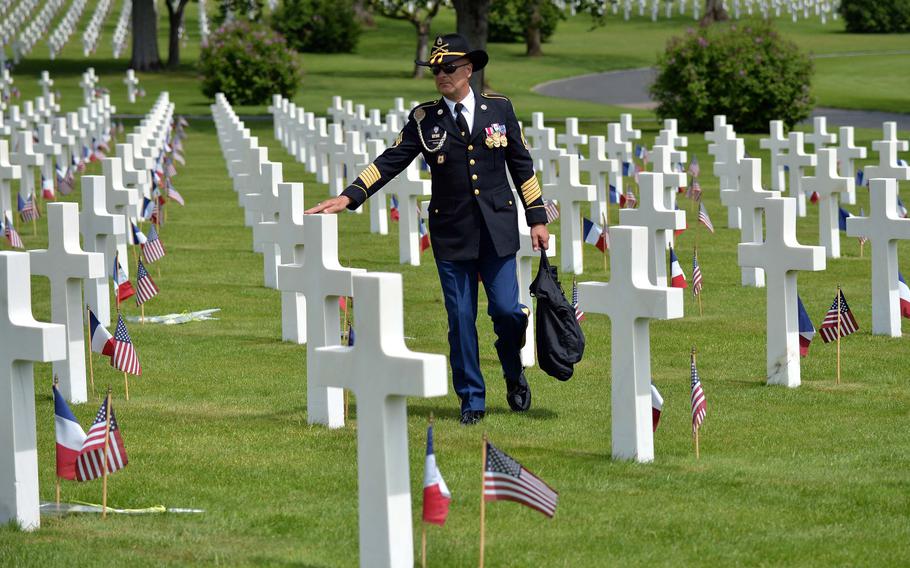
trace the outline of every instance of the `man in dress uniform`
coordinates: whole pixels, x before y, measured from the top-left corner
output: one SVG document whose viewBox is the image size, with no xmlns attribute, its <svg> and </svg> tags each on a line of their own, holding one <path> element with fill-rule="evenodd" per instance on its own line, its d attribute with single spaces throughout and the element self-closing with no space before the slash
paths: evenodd
<svg viewBox="0 0 910 568">
<path fill-rule="evenodd" d="M 337 213 L 347 208 L 353 211 L 409 165 L 420 152 L 431 168 L 432 194 L 429 209 L 430 235 L 448 315 L 450 358 L 454 388 L 461 401 L 461 424 L 475 424 L 485 416 L 485 384 L 480 370 L 476 324 L 479 274 L 488 298 L 488 309 L 497 337 L 495 344 L 507 386 L 507 401 L 512 411 L 525 411 L 531 406 L 531 393 L 519 358 L 530 311 L 519 303 L 515 255 L 519 247 L 517 208 L 506 173 L 506 167 L 518 187 L 534 249 L 547 248 L 549 238 L 541 189 L 533 168 L 533 163 L 510 101 L 505 96 L 474 92 L 468 83 L 473 72 L 485 67 L 489 57 L 484 50 L 471 50 L 462 35 L 448 34 L 436 38 L 429 61 L 415 63 L 430 67 L 441 98 L 415 107 L 393 146 L 380 155 L 337 197 L 324 201 L 305 213 Z"/>
</svg>

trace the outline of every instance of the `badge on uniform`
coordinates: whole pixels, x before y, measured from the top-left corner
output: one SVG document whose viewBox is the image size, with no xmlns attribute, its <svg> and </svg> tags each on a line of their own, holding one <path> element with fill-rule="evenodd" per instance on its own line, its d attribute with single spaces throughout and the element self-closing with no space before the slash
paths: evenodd
<svg viewBox="0 0 910 568">
<path fill-rule="evenodd" d="M 434 126 L 430 137 L 435 140 L 436 139 L 440 138 L 441 135 L 440 128 L 437 124 L 437 126 Z"/>
<path fill-rule="evenodd" d="M 486 136 L 485 141 L 485 145 L 490 149 L 502 147 L 506 147 L 508 143 L 506 135 L 506 128 L 504 124 L 494 123 L 484 129 Z"/>
<path fill-rule="evenodd" d="M 440 153 L 437 157 L 437 165 L 441 165 L 445 163 L 446 156 L 444 153 Z"/>
</svg>

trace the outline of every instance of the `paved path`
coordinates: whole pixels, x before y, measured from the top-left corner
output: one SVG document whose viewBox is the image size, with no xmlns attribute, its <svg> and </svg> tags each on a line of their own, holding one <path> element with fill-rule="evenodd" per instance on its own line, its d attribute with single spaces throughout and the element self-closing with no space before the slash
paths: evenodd
<svg viewBox="0 0 910 568">
<path fill-rule="evenodd" d="M 650 98 L 649 89 L 656 76 L 656 68 L 639 68 L 583 75 L 570 78 L 543 83 L 534 87 L 534 91 L 544 95 L 633 108 L 656 108 L 656 103 Z M 812 111 L 812 116 L 826 116 L 830 125 L 850 125 L 854 127 L 880 129 L 884 121 L 897 121 L 899 130 L 910 130 L 910 114 L 903 114 L 877 111 L 855 110 L 818 107 Z"/>
</svg>

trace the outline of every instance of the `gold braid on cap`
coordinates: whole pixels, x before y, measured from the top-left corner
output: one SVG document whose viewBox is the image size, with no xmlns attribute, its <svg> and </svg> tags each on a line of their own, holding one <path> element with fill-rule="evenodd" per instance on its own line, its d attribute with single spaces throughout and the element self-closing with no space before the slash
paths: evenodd
<svg viewBox="0 0 910 568">
<path fill-rule="evenodd" d="M 435 46 L 431 54 L 429 61 L 430 65 L 437 64 L 442 64 L 444 56 L 464 56 L 465 52 L 451 52 L 447 50 L 449 44 L 448 43 Z"/>
</svg>

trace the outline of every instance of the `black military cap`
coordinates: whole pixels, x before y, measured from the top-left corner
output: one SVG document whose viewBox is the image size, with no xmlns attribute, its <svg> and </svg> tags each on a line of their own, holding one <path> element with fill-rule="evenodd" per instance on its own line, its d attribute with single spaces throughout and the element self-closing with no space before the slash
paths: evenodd
<svg viewBox="0 0 910 568">
<path fill-rule="evenodd" d="M 471 50 L 467 40 L 460 34 L 455 33 L 437 36 L 433 44 L 432 52 L 428 61 L 414 61 L 418 65 L 426 66 L 439 65 L 451 62 L 459 58 L 464 57 L 470 60 L 473 65 L 473 70 L 477 71 L 483 68 L 487 63 L 489 59 L 488 54 L 483 50 Z"/>
</svg>

